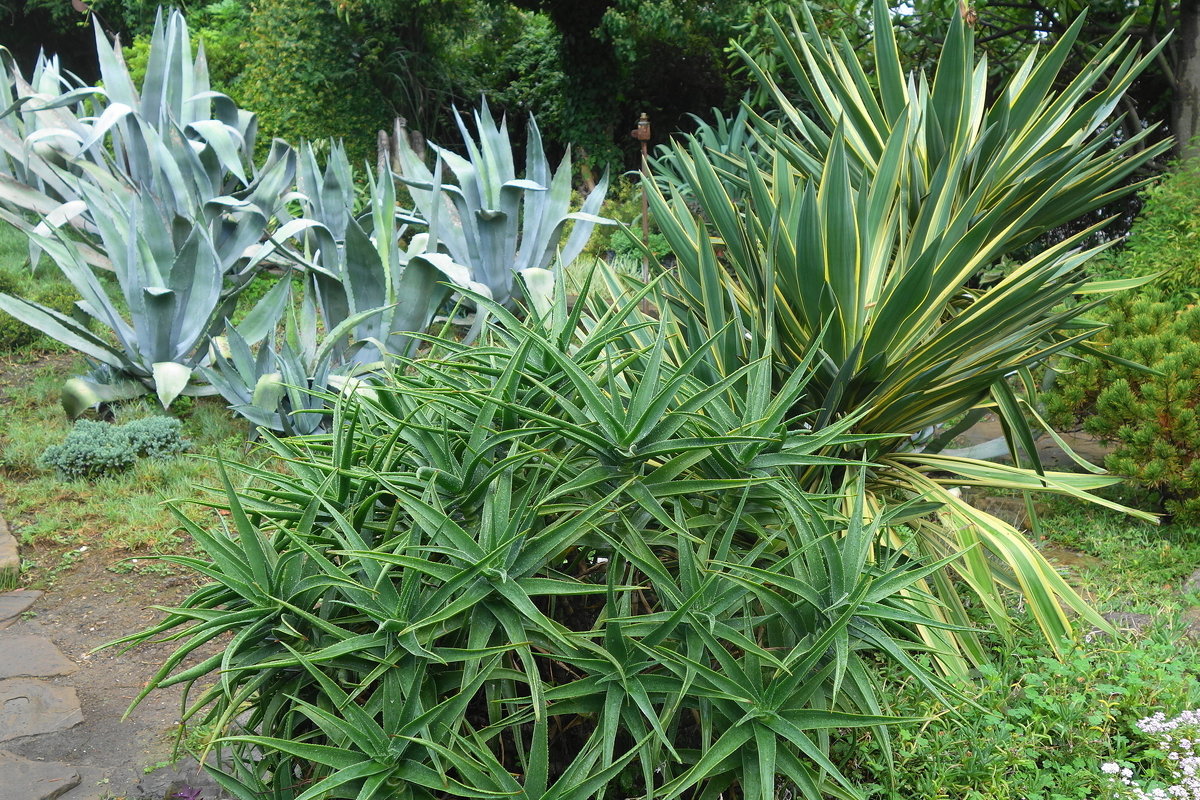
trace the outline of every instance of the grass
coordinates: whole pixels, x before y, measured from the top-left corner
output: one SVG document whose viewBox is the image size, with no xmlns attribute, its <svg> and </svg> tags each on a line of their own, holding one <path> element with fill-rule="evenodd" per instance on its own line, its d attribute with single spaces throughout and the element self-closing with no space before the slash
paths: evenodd
<svg viewBox="0 0 1200 800">
<path fill-rule="evenodd" d="M 868 800 L 934 800 L 1099 800 L 1110 797 L 1099 765 L 1110 760 L 1132 768 L 1156 787 L 1171 781 L 1169 773 L 1135 728 L 1137 720 L 1164 709 L 1169 716 L 1178 710 L 1200 706 L 1200 685 L 1197 681 L 1200 645 L 1164 621 L 1140 638 L 1097 637 L 1074 644 L 1059 661 L 1037 637 L 1021 636 L 1012 650 L 998 654 L 995 664 L 982 669 L 972 701 L 950 711 L 937 707 L 926 694 L 910 684 L 885 678 L 884 683 L 896 713 L 929 718 L 924 724 L 899 727 L 894 735 L 894 753 L 901 780 L 891 786 L 875 779 L 884 772 L 878 743 L 865 736 L 846 736 L 839 744 L 839 755 L 849 772 L 859 777 Z"/>
<path fill-rule="evenodd" d="M 28 248 L 26 236 L 7 222 L 0 221 L 0 264 L 8 265 L 16 267 L 22 265 L 28 261 Z"/>
<path fill-rule="evenodd" d="M 0 368 L 0 396 L 10 423 L 0 434 L 0 473 L 4 480 L 2 493 L 5 510 L 25 553 L 34 554 L 25 581 L 42 586 L 62 571 L 64 559 L 83 546 L 125 554 L 176 551 L 186 543 L 177 535 L 175 518 L 163 504 L 163 500 L 196 498 L 199 486 L 219 484 L 215 463 L 202 457 L 241 458 L 247 455 L 244 424 L 235 421 L 219 399 L 201 399 L 183 407 L 184 435 L 193 442 L 193 453 L 165 460 L 142 459 L 128 472 L 94 481 L 64 480 L 39 466 L 38 458 L 48 446 L 62 442 L 71 426 L 56 401 L 63 378 L 79 366 L 66 356 L 45 357 L 29 351 L 23 359 L 9 356 Z M 162 412 L 145 400 L 122 404 L 115 409 L 118 422 Z"/>
<path fill-rule="evenodd" d="M 1068 548 L 1090 557 L 1071 569 L 1071 578 L 1101 610 L 1161 614 L 1191 607 L 1181 593 L 1181 585 L 1200 565 L 1200 528 L 1176 524 L 1157 526 L 1130 519 L 1120 514 L 1094 506 L 1084 507 L 1060 499 L 1051 503 L 1049 512 L 1042 520 L 1045 543 Z"/>
<path fill-rule="evenodd" d="M 1099 765 L 1110 760 L 1135 770 L 1148 790 L 1174 782 L 1155 746 L 1136 730 L 1136 721 L 1162 710 L 1167 716 L 1200 706 L 1200 614 L 1195 597 L 1182 594 L 1182 584 L 1200 563 L 1200 530 L 1178 526 L 1153 526 L 1098 508 L 1056 499 L 1041 518 L 1044 536 L 1039 542 L 1053 560 L 1064 560 L 1063 573 L 1100 611 L 1148 615 L 1144 629 L 1111 637 L 1096 632 L 1071 645 L 1062 660 L 1054 657 L 1029 618 L 1011 646 L 991 636 L 994 664 L 981 668 L 970 699 L 951 710 L 940 708 L 919 687 L 887 675 L 881 677 L 896 714 L 929 718 L 925 723 L 896 729 L 894 745 L 897 769 L 904 783 L 890 786 L 875 779 L 884 772 L 880 748 L 869 736 L 846 734 L 837 745 L 841 763 L 864 784 L 867 800 L 1106 800 L 1112 796 Z"/>
</svg>

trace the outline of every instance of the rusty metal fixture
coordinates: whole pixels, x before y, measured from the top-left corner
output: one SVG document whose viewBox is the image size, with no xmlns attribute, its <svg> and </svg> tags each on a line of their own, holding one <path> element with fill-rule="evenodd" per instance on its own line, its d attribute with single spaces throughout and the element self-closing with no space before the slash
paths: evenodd
<svg viewBox="0 0 1200 800">
<path fill-rule="evenodd" d="M 645 147 L 644 143 L 649 141 L 651 137 L 651 130 L 649 118 L 647 114 L 642 112 L 637 122 L 635 129 L 630 132 L 631 137 L 643 142 L 643 155 L 645 152 Z"/>
</svg>

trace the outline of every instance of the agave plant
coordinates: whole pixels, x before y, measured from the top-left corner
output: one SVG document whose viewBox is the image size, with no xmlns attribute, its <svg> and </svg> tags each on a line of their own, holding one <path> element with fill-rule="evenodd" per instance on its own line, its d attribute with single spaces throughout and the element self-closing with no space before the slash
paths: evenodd
<svg viewBox="0 0 1200 800">
<path fill-rule="evenodd" d="M 41 330 L 116 372 L 110 379 L 74 378 L 64 388 L 63 405 L 73 417 L 94 404 L 154 391 L 166 407 L 181 393 L 203 391 L 193 383 L 194 371 L 206 359 L 209 338 L 222 330 L 238 293 L 250 276 L 246 250 L 257 243 L 269 220 L 254 192 L 247 200 L 212 198 L 194 219 L 176 217 L 153 196 L 132 189 L 99 170 L 74 183 L 99 228 L 99 241 L 111 259 L 120 301 L 110 295 L 112 284 L 100 279 L 72 238 L 63 230 L 31 236 L 49 254 L 81 296 L 80 311 L 112 332 L 112 338 L 94 332 L 88 323 L 21 298 L 0 294 L 0 309 Z M 267 207 L 276 202 L 279 185 L 285 185 L 295 157 L 284 149 L 263 170 L 257 188 L 263 192 Z M 251 334 L 255 341 L 266 335 L 268 329 L 260 323 Z"/>
<path fill-rule="evenodd" d="M 651 208 L 679 263 L 661 301 L 666 313 L 678 322 L 683 348 L 708 347 L 715 374 L 728 374 L 746 362 L 755 337 L 771 332 L 778 382 L 817 349 L 811 393 L 801 402 L 816 428 L 854 417 L 853 432 L 876 437 L 860 450 L 870 462 L 871 507 L 921 496 L 944 504 L 939 514 L 911 524 L 921 535 L 903 545 L 913 556 L 958 558 L 932 582 L 949 620 L 964 627 L 968 618 L 949 576 L 963 580 L 1002 632 L 1012 625 L 1000 593 L 1008 587 L 1021 591 L 1051 644 L 1070 635 L 1072 611 L 1096 626 L 1103 623 L 1015 528 L 965 503 L 951 487 L 966 485 L 1061 493 L 1105 504 L 1090 492 L 1116 481 L 1106 475 L 1049 473 L 1033 460 L 1023 469 L 922 452 L 935 428 L 972 409 L 997 408 L 1020 458 L 1036 458 L 1025 414 L 1036 411 L 1007 381 L 1086 337 L 1088 300 L 1126 284 L 1089 282 L 1082 266 L 1097 249 L 1079 249 L 1088 231 L 1041 250 L 987 289 L 974 288 L 973 278 L 1019 244 L 1125 190 L 1117 182 L 1163 147 L 1104 149 L 1109 129 L 1103 119 L 1144 62 L 1121 56 L 1123 43 L 1111 43 L 1100 63 L 1120 62 L 1117 81 L 1086 94 L 1103 72 L 1091 70 L 1058 95 L 1050 93 L 1064 51 L 1030 56 L 989 108 L 980 82 L 987 71 L 973 60 L 971 31 L 956 19 L 931 89 L 923 75 L 900 81 L 887 6 L 875 4 L 877 96 L 848 46 L 836 52 L 813 36 L 796 41 L 805 58 L 784 55 L 812 94 L 813 119 L 786 105 L 788 123 L 758 137 L 773 157 L 762 170 L 744 155 L 740 175 L 725 154 L 708 152 L 698 141 L 676 145 L 670 157 L 679 181 L 666 192 L 651 188 Z M 973 636 L 926 631 L 929 641 L 978 661 L 985 657 Z M 801 477 L 811 489 L 826 478 L 819 467 Z M 947 654 L 942 663 L 963 673 L 968 664 Z M 898 531 L 881 545 L 900 547 Z"/>
<path fill-rule="evenodd" d="M 28 83 L 5 50 L 0 57 L 6 72 L 0 83 L 0 207 L 6 210 L 3 218 L 28 231 L 28 213 L 49 217 L 53 225 L 71 222 L 94 234 L 86 205 L 64 173 L 77 175 L 86 163 L 154 195 L 179 215 L 194 218 L 196 209 L 210 198 L 236 192 L 250 184 L 256 123 L 253 114 L 238 108 L 228 96 L 211 91 L 203 47 L 193 59 L 188 30 L 183 15 L 176 9 L 164 21 L 160 10 L 153 29 L 146 77 L 139 92 L 118 49 L 97 24 L 95 37 L 102 86 L 86 86 L 61 71 L 55 58 L 40 58 Z M 161 166 L 156 142 L 160 139 L 173 148 L 185 145 L 193 151 L 194 160 L 175 159 L 182 176 Z M 107 265 L 101 258 L 92 262 Z"/>
<path fill-rule="evenodd" d="M 509 304 L 518 285 L 516 276 L 532 269 L 548 269 L 556 257 L 564 269 L 581 253 L 596 224 L 611 223 L 598 215 L 608 186 L 606 174 L 577 212 L 571 212 L 571 169 L 569 152 L 555 170 L 550 167 L 535 120 L 529 119 L 524 177 L 518 179 L 506 120 L 496 123 L 485 100 L 474 116 L 478 143 L 460 117 L 458 123 L 469 158 L 464 158 L 446 148 L 430 145 L 438 161 L 432 172 L 403 137 L 399 139 L 401 175 L 428 227 L 430 252 L 446 252 L 454 262 L 469 270 L 470 280 L 487 288 L 486 295 L 503 304 Z M 443 164 L 454 174 L 458 185 L 441 182 Z M 559 253 L 559 244 L 568 222 L 574 222 L 571 232 Z"/>
<path fill-rule="evenodd" d="M 247 419 L 254 427 L 291 435 L 311 434 L 321 430 L 328 419 L 327 403 L 341 392 L 365 386 L 362 370 L 338 357 L 346 351 L 339 347 L 362 320 L 383 313 L 386 309 L 369 309 L 341 321 L 318 342 L 318 314 L 310 292 L 303 296 L 298 314 L 291 300 L 291 281 L 280 280 L 240 325 L 228 327 L 223 335 L 212 338 L 211 365 L 201 368 L 205 377 L 235 412 Z M 285 320 L 279 345 L 275 344 L 281 319 Z"/>
<path fill-rule="evenodd" d="M 186 717 L 206 725 L 221 756 L 214 777 L 237 798 L 510 797 L 585 800 L 623 793 L 662 800 L 723 794 L 773 800 L 781 786 L 809 800 L 858 795 L 825 754 L 831 728 L 869 727 L 886 742 L 888 724 L 903 721 L 883 714 L 868 665 L 883 657 L 936 691 L 940 682 L 911 657 L 921 647 L 907 623 L 923 619 L 903 593 L 938 565 L 869 557 L 879 527 L 923 510 L 903 508 L 865 524 L 860 503 L 850 516 L 797 488 L 793 473 L 845 438 L 844 425 L 808 432 L 790 414 L 805 390 L 806 365 L 775 392 L 770 361 L 762 358 L 714 385 L 693 373 L 704 358 L 673 359 L 664 328 L 646 328 L 650 348 L 625 348 L 639 297 L 613 309 L 589 304 L 588 291 L 569 313 L 561 296 L 528 326 L 482 296 L 495 322 L 478 348 L 442 340 L 429 358 L 405 361 L 374 393 L 339 403 L 328 435 L 266 442 L 285 469 L 243 467 L 255 488 L 223 492 L 230 530 L 206 530 L 181 513 L 203 556 L 179 559 L 210 579 L 159 626 L 123 641 L 169 638 L 181 644 L 145 690 L 181 682 L 191 689 Z M 233 633 L 223 651 L 185 668 L 186 657 L 221 633 Z"/>
<path fill-rule="evenodd" d="M 397 211 L 393 175 L 384 171 L 369 180 L 367 213 L 355 217 L 353 174 L 340 144 L 332 144 L 324 169 L 319 166 L 311 145 L 301 146 L 295 196 L 301 215 L 280 225 L 268 251 L 282 253 L 304 268 L 300 315 L 284 314 L 293 304 L 283 301 L 265 328 L 273 332 L 285 327 L 279 348 L 271 335 L 256 353 L 252 346 L 262 335 L 255 324 L 247 337 L 240 328 L 231 328 L 216 344 L 213 367 L 203 372 L 234 409 L 258 426 L 290 435 L 315 432 L 326 420 L 325 415 L 299 412 L 319 410 L 340 388 L 358 383 L 366 373 L 382 368 L 386 357 L 413 355 L 420 339 L 455 287 L 465 290 L 486 290 L 470 282 L 465 270 L 444 254 L 426 252 L 427 233 L 410 234 L 410 225 L 417 220 Z M 299 249 L 289 246 L 289 239 L 299 243 Z"/>
<path fill-rule="evenodd" d="M 30 220 L 48 218 L 56 225 L 69 223 L 86 227 L 86 221 L 78 218 L 77 194 L 53 166 L 65 164 L 67 159 L 77 154 L 77 147 L 61 151 L 56 131 L 71 130 L 78 141 L 87 136 L 86 124 L 80 120 L 87 115 L 88 100 L 99 93 L 97 89 L 80 85 L 60 69 L 57 58 L 40 56 L 27 82 L 9 51 L 0 47 L 0 204 L 0 218 L 22 230 L 30 230 L 34 223 Z M 94 265 L 109 266 L 107 259 L 92 247 L 84 251 Z"/>
<path fill-rule="evenodd" d="M 411 355 L 417 341 L 407 334 L 424 332 L 451 293 L 451 287 L 481 291 L 484 287 L 471 281 L 466 269 L 445 254 L 429 251 L 429 236 L 414 229 L 419 219 L 398 209 L 393 176 L 387 169 L 368 179 L 367 207 L 362 217 L 354 217 L 352 172 L 341 146 L 334 144 L 324 170 L 320 169 L 310 146 L 302 147 L 298 183 L 301 219 L 292 223 L 307 252 L 291 256 L 306 266 L 312 296 L 316 298 L 327 331 L 349 318 L 375 308 L 379 313 L 363 316 L 336 346 L 337 360 L 363 367 L 379 363 L 386 355 Z"/>
<path fill-rule="evenodd" d="M 33 243 L 48 252 L 82 297 L 81 311 L 113 332 L 112 339 L 97 334 L 80 321 L 19 298 L 0 295 L 0 309 L 57 338 L 107 368 L 101 374 L 69 380 L 64 392 L 64 404 L 73 415 L 98 402 L 154 391 L 165 406 L 181 393 L 205 391 L 193 381 L 207 357 L 209 338 L 220 331 L 237 294 L 254 272 L 255 253 L 292 185 L 296 155 L 279 143 L 259 171 L 249 169 L 254 129 L 253 117 L 209 90 L 203 52 L 193 61 L 186 24 L 176 11 L 167 21 L 156 20 L 146 78 L 138 93 L 119 54 L 98 29 L 97 44 L 104 89 L 91 91 L 103 113 L 91 118 L 75 118 L 60 100 L 25 94 L 15 103 L 41 121 L 39 129 L 26 137 L 26 146 L 54 141 L 56 158 L 42 160 L 32 174 L 53 176 L 62 203 L 29 231 Z M 93 270 L 93 243 L 114 273 L 123 302 L 115 301 Z M 78 216 L 94 239 L 62 225 Z M 57 79 L 48 67 L 43 70 L 42 88 L 52 88 Z M 267 333 L 261 326 L 251 334 L 256 341 Z"/>
</svg>

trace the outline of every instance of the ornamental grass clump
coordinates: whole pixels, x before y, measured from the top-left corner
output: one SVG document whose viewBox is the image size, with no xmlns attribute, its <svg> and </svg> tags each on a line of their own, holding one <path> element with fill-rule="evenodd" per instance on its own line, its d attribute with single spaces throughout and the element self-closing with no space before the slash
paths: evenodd
<svg viewBox="0 0 1200 800">
<path fill-rule="evenodd" d="M 252 482 L 240 490 L 230 476 L 214 501 L 229 528 L 206 529 L 181 513 L 198 555 L 170 557 L 208 580 L 155 628 L 125 638 L 129 644 L 165 639 L 179 646 L 144 691 L 180 683 L 187 689 L 184 721 L 212 732 L 216 779 L 236 798 L 555 798 L 735 796 L 771 800 L 782 790 L 810 800 L 856 794 L 826 755 L 832 730 L 865 727 L 886 743 L 890 724 L 871 674 L 876 662 L 890 662 L 936 693 L 941 683 L 912 657 L 923 646 L 912 625 L 933 623 L 913 603 L 915 581 L 941 567 L 877 547 L 880 528 L 929 511 L 927 506 L 901 507 L 869 519 L 862 508 L 861 465 L 839 461 L 849 479 L 816 494 L 799 490 L 794 475 L 831 443 L 851 440 L 841 424 L 814 433 L 792 414 L 810 373 L 805 363 L 782 388 L 771 390 L 771 363 L 760 358 L 715 383 L 700 377 L 703 354 L 674 360 L 664 328 L 633 321 L 639 298 L 600 310 L 586 295 L 569 313 L 561 296 L 543 319 L 523 324 L 499 305 L 475 296 L 493 317 L 478 347 L 437 339 L 426 357 L 404 360 L 370 391 L 340 399 L 327 434 L 264 441 L 275 463 L 233 468 Z M 650 345 L 630 348 L 625 335 L 643 328 Z"/>
</svg>

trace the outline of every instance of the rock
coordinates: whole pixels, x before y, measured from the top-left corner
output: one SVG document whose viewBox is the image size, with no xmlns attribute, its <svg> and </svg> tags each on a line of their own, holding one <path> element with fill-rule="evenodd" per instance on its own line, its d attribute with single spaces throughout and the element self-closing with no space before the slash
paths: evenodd
<svg viewBox="0 0 1200 800">
<path fill-rule="evenodd" d="M 53 800 L 78 785 L 80 781 L 79 773 L 73 768 L 63 763 L 31 761 L 0 750 L 0 800 Z"/>
<path fill-rule="evenodd" d="M 71 674 L 77 670 L 78 666 L 65 657 L 53 643 L 46 639 L 32 635 L 19 635 L 7 633 L 0 633 L 0 679 L 23 677 L 49 677 Z"/>
<path fill-rule="evenodd" d="M 964 492 L 964 499 L 977 509 L 996 517 L 1020 530 L 1027 531 L 1031 530 L 1032 526 L 1025 500 L 1021 497 L 999 496 L 993 495 L 983 491 L 971 489 Z M 1034 512 L 1040 516 L 1048 512 L 1048 507 L 1045 503 L 1034 502 Z"/>
<path fill-rule="evenodd" d="M 1102 559 L 1091 555 L 1052 543 L 1048 543 L 1039 547 L 1039 552 L 1054 566 L 1067 569 L 1076 573 L 1098 569 L 1104 565 Z"/>
<path fill-rule="evenodd" d="M 0 591 L 15 589 L 20 585 L 20 559 L 16 539 L 12 536 L 4 519 L 0 516 Z"/>
<path fill-rule="evenodd" d="M 1197 568 L 1183 583 L 1181 589 L 1184 594 L 1196 593 L 1200 594 L 1200 568 Z"/>
<path fill-rule="evenodd" d="M 1200 607 L 1194 607 L 1184 611 L 1181 615 L 1181 621 L 1186 624 L 1188 634 L 1195 639 L 1200 639 Z"/>
<path fill-rule="evenodd" d="M 21 614 L 28 610 L 42 595 L 41 591 L 27 590 L 17 590 L 0 594 L 0 631 L 19 620 Z"/>
<path fill-rule="evenodd" d="M 83 716 L 77 695 L 73 688 L 53 686 L 45 682 L 21 678 L 0 680 L 0 742 L 32 735 L 66 730 L 83 722 Z"/>
<path fill-rule="evenodd" d="M 1121 612 L 1106 612 L 1101 616 L 1120 631 L 1129 632 L 1140 635 L 1153 625 L 1154 617 L 1148 614 Z"/>
</svg>

